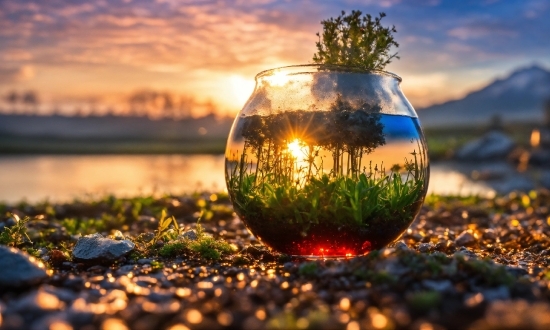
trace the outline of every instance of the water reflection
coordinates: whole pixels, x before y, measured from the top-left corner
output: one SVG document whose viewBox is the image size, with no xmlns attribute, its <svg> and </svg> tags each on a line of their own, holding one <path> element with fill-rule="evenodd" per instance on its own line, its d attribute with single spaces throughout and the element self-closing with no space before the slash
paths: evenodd
<svg viewBox="0 0 550 330">
<path fill-rule="evenodd" d="M 225 183 L 223 173 L 224 156 L 210 155 L 92 155 L 88 156 L 12 156 L 0 158 L 0 200 L 14 202 L 24 199 L 32 202 L 48 199 L 52 201 L 67 201 L 88 196 L 100 196 L 111 193 L 120 196 L 134 196 L 139 194 L 164 193 L 170 192 L 175 194 L 190 193 L 203 190 L 212 190 L 217 191 L 225 189 Z"/>
<path fill-rule="evenodd" d="M 181 194 L 204 190 L 215 191 L 225 190 L 224 165 L 224 155 L 101 155 L 79 156 L 48 156 L 0 156 L 0 201 L 15 202 L 25 199 L 30 202 L 42 201 L 48 199 L 52 201 L 67 201 L 88 196 L 101 196 L 111 193 L 120 196 L 135 196 L 140 194 L 167 193 Z M 467 171 L 462 171 L 451 164 L 432 164 L 430 183 L 428 193 L 449 194 L 472 194 L 489 195 L 495 193 L 492 188 L 484 184 L 470 180 Z"/>
</svg>

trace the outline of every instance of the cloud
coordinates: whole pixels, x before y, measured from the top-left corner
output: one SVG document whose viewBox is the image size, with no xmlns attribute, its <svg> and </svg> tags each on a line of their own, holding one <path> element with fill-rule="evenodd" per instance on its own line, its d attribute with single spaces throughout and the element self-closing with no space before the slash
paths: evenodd
<svg viewBox="0 0 550 330">
<path fill-rule="evenodd" d="M 491 38 L 500 37 L 510 37 L 514 38 L 518 36 L 518 32 L 513 30 L 512 28 L 505 28 L 497 26 L 477 25 L 472 26 L 464 26 L 451 29 L 448 33 L 449 36 L 457 38 L 463 40 L 474 39 L 478 39 L 488 37 L 493 37 Z"/>
<path fill-rule="evenodd" d="M 2 60 L 10 62 L 14 62 L 27 61 L 32 59 L 33 57 L 31 53 L 25 50 L 21 49 L 9 49 L 1 53 L 0 51 L 0 54 Z"/>
<path fill-rule="evenodd" d="M 54 92 L 54 87 L 41 77 L 43 72 L 53 73 L 61 86 L 68 86 L 72 72 L 79 71 L 84 82 L 106 80 L 110 90 L 159 86 L 200 91 L 206 98 L 229 93 L 231 86 L 224 92 L 217 91 L 230 76 L 252 77 L 259 71 L 279 66 L 311 62 L 317 40 L 315 33 L 321 30 L 320 20 L 339 14 L 341 10 L 357 9 L 374 14 L 384 10 L 388 15 L 382 23 L 397 26 L 396 39 L 402 45 L 398 50 L 402 59 L 391 64 L 390 69 L 400 74 L 428 75 L 485 65 L 492 61 L 516 61 L 530 57 L 550 58 L 550 46 L 547 41 L 550 24 L 546 18 L 550 13 L 548 2 L 535 0 L 523 1 L 477 2 L 458 5 L 452 2 L 425 0 L 406 1 L 344 0 L 327 2 L 258 0 L 252 1 L 141 0 L 125 1 L 18 1 L 0 1 L 0 54 L 3 85 L 24 80 L 36 83 L 35 89 L 43 87 Z M 439 89 L 437 98 L 445 97 L 445 89 Z M 59 94 L 66 92 L 66 87 L 59 87 Z M 39 69 L 41 74 L 35 78 L 34 69 Z M 417 94 L 427 100 L 433 96 Z"/>
<path fill-rule="evenodd" d="M 0 84 L 3 85 L 8 84 L 12 84 L 17 82 L 21 82 L 28 81 L 35 77 L 35 71 L 33 66 L 29 65 L 24 65 L 20 67 L 6 66 L 0 66 Z"/>
</svg>

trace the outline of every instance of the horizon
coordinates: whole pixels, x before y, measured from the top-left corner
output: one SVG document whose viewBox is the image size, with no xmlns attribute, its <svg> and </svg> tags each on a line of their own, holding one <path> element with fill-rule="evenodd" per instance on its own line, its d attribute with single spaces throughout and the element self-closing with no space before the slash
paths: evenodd
<svg viewBox="0 0 550 330">
<path fill-rule="evenodd" d="M 401 58 L 385 68 L 403 78 L 402 89 L 416 109 L 461 98 L 518 69 L 537 65 L 550 70 L 550 48 L 543 33 L 550 24 L 544 18 L 550 11 L 550 4 L 537 1 L 488 1 L 458 4 L 447 1 L 367 1 L 365 5 L 348 0 L 313 5 L 308 1 L 290 3 L 278 1 L 256 2 L 197 2 L 161 1 L 154 3 L 126 0 L 115 6 L 102 1 L 45 3 L 29 1 L 8 1 L 0 3 L 0 90 L 1 108 L 6 108 L 8 96 L 14 91 L 18 99 L 33 91 L 38 113 L 47 114 L 56 108 L 60 114 L 72 115 L 103 114 L 129 114 L 131 100 L 140 102 L 138 114 L 157 118 L 156 104 L 169 102 L 180 117 L 199 117 L 212 112 L 220 116 L 234 116 L 251 94 L 256 73 L 274 67 L 310 63 L 315 49 L 316 33 L 322 30 L 321 20 L 336 16 L 343 10 L 359 9 L 366 13 L 387 12 L 382 25 L 397 27 L 396 39 L 401 46 L 396 50 Z"/>
</svg>

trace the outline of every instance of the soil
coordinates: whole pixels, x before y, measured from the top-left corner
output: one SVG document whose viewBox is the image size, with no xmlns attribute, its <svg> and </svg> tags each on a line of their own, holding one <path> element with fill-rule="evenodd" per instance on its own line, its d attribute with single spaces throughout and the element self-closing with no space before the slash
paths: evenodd
<svg viewBox="0 0 550 330">
<path fill-rule="evenodd" d="M 232 211 L 226 195 L 208 193 L 190 196 L 143 197 L 129 200 L 110 197 L 100 200 L 58 204 L 43 203 L 37 204 L 0 205 L 1 214 L 12 212 L 22 217 L 28 214 L 33 219 L 26 225 L 39 257 L 46 265 L 48 276 L 41 284 L 20 289 L 4 288 L 0 289 L 0 329 L 266 329 L 492 329 L 550 329 L 550 191 L 540 190 L 485 199 L 473 197 L 428 197 L 417 218 L 393 246 L 373 251 L 362 257 L 310 261 L 270 252 L 250 233 Z M 128 238 L 154 231 L 163 207 L 187 230 L 194 229 L 199 213 L 207 214 L 200 222 L 205 231 L 236 246 L 237 251 L 215 262 L 187 252 L 172 258 L 162 258 L 153 251 L 147 256 L 128 255 L 109 265 L 91 265 L 73 261 L 69 256 L 77 238 L 65 219 L 80 219 L 83 224 L 95 224 L 91 227 L 81 226 L 76 230 L 83 234 L 96 231 L 108 235 L 119 229 Z M 13 223 L 8 215 L 0 218 L 0 232 Z M 52 243 L 44 247 L 35 247 L 40 238 Z M 155 246 L 160 247 L 166 243 L 159 241 Z M 19 249 L 30 247 L 26 242 Z"/>
</svg>

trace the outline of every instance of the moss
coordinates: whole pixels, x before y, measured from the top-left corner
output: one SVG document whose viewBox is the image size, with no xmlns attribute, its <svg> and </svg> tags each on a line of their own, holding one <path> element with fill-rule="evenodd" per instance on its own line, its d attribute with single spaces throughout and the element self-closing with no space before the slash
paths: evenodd
<svg viewBox="0 0 550 330">
<path fill-rule="evenodd" d="M 251 260 L 247 257 L 242 255 L 237 255 L 239 256 L 234 257 L 232 264 L 235 266 L 242 266 L 251 264 Z"/>
<path fill-rule="evenodd" d="M 160 249 L 158 253 L 163 257 L 169 258 L 173 258 L 181 255 L 187 252 L 189 248 L 189 243 L 186 241 L 181 240 L 183 241 L 178 241 L 170 242 L 166 244 Z"/>
<path fill-rule="evenodd" d="M 441 301 L 441 296 L 439 292 L 435 291 L 421 291 L 410 294 L 407 298 L 407 300 L 411 309 L 415 311 L 420 313 L 424 313 L 439 305 Z"/>
<path fill-rule="evenodd" d="M 315 262 L 306 262 L 302 264 L 301 264 L 298 271 L 301 276 L 310 277 L 312 277 L 316 275 L 319 269 L 318 264 Z"/>
<path fill-rule="evenodd" d="M 202 258 L 206 259 L 215 260 L 219 260 L 223 254 L 228 254 L 233 252 L 231 245 L 224 241 L 215 239 L 206 235 L 202 235 L 198 240 L 192 241 L 189 245 L 189 249 L 194 252 L 199 254 Z"/>
</svg>

